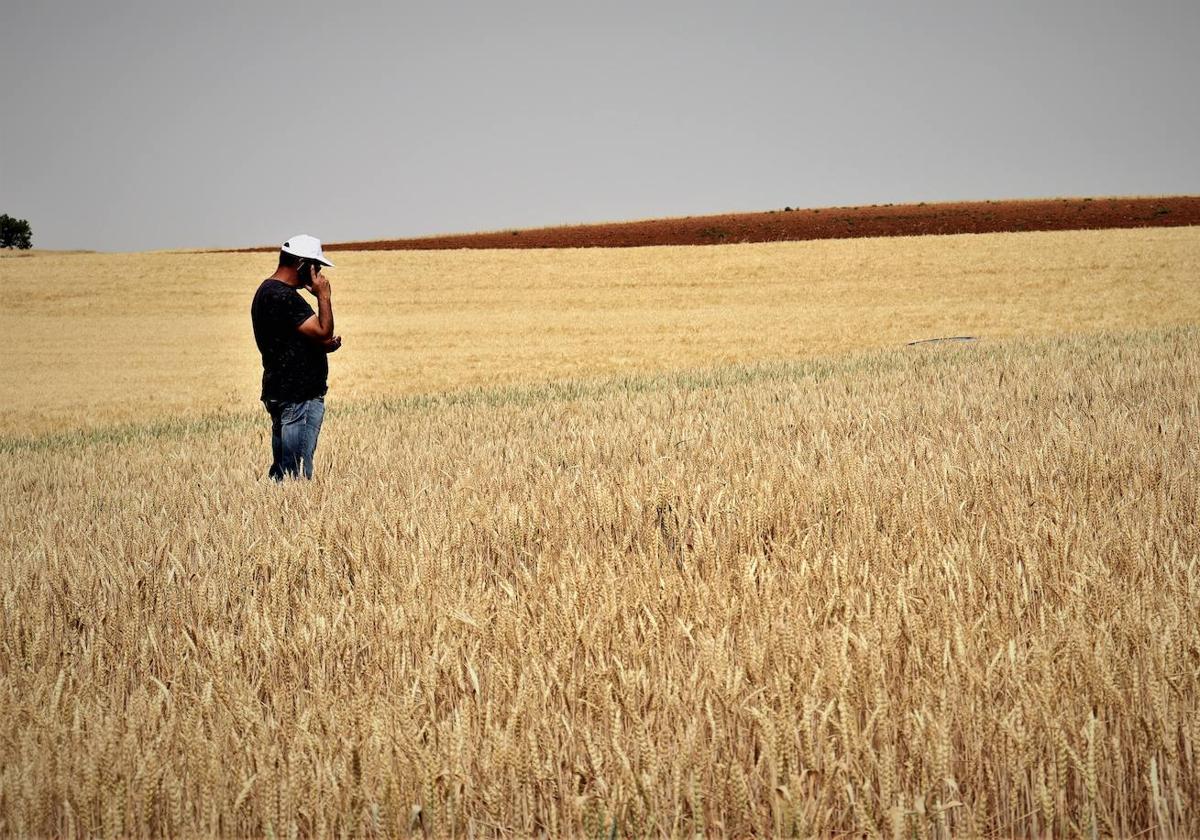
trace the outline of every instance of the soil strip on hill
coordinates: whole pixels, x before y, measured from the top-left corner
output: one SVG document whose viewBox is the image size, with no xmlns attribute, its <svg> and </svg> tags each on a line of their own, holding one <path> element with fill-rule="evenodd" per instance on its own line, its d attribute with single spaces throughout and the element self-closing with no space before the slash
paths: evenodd
<svg viewBox="0 0 1200 840">
<path fill-rule="evenodd" d="M 1200 225 L 1200 195 L 1139 198 L 1078 198 L 877 205 L 804 209 L 790 208 L 758 212 L 549 227 L 398 239 L 360 241 L 325 244 L 325 250 L 429 250 L 456 249 L 630 247 L 672 245 L 697 245 L 948 234 L 1186 226 Z M 278 245 L 233 250 L 244 252 L 277 250 Z"/>
</svg>

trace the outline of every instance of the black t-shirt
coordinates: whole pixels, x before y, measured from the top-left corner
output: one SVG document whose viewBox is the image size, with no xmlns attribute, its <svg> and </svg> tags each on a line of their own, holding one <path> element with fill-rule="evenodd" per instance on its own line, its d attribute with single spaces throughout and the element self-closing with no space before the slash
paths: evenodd
<svg viewBox="0 0 1200 840">
<path fill-rule="evenodd" d="M 276 279 L 266 278 L 256 291 L 251 308 L 254 335 L 263 363 L 262 399 L 297 402 L 325 395 L 327 388 L 328 362 L 324 349 L 298 331 L 298 326 L 314 314 L 312 307 L 304 300 L 296 289 Z"/>
</svg>

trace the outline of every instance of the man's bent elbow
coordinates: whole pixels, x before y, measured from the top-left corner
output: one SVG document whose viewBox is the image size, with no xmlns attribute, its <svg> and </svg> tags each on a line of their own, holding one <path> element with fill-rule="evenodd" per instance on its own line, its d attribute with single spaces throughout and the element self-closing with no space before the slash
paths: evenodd
<svg viewBox="0 0 1200 840">
<path fill-rule="evenodd" d="M 333 337 L 333 324 L 331 320 L 328 324 L 322 325 L 318 317 L 314 315 L 310 318 L 299 325 L 297 329 L 304 337 L 317 343 L 324 343 Z"/>
</svg>

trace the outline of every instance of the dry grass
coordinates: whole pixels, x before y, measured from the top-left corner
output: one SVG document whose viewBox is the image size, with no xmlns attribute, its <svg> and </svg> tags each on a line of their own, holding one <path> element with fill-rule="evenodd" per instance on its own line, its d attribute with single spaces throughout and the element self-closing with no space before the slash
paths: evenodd
<svg viewBox="0 0 1200 840">
<path fill-rule="evenodd" d="M 260 413 L 4 443 L 0 472 L 0 834 L 77 836 L 512 834 L 632 835 L 849 833 L 894 836 L 1200 833 L 1198 449 L 1200 332 L 1194 327 L 1067 339 L 910 348 L 807 363 L 739 367 L 345 406 L 331 397 L 318 481 L 274 487 L 261 480 L 267 447 Z M 1195 232 L 1134 232 L 1165 266 L 1123 292 L 1114 278 L 1131 269 L 1078 250 L 1069 260 L 1108 267 L 1038 274 L 1047 297 L 1037 307 L 1016 291 L 1034 275 L 937 274 L 949 255 L 934 251 L 884 292 L 870 250 L 858 282 L 849 256 L 809 263 L 815 278 L 773 279 L 802 247 L 703 253 L 671 279 L 648 286 L 655 261 L 571 286 L 595 255 L 563 255 L 533 270 L 522 298 L 515 263 L 496 256 L 497 282 L 472 288 L 465 316 L 433 283 L 455 265 L 483 272 L 482 256 L 411 257 L 428 272 L 399 275 L 385 302 L 444 300 L 383 336 L 385 318 L 347 290 L 347 334 L 393 347 L 444 327 L 460 336 L 517 330 L 525 321 L 498 304 L 549 306 L 551 277 L 560 274 L 579 310 L 528 321 L 529 340 L 498 361 L 476 346 L 441 361 L 456 370 L 475 352 L 498 377 L 552 345 L 583 369 L 605 366 L 599 337 L 619 334 L 640 366 L 692 324 L 706 338 L 734 285 L 711 285 L 703 261 L 741 260 L 741 283 L 762 282 L 769 291 L 736 307 L 715 355 L 813 348 L 768 335 L 800 317 L 803 285 L 818 312 L 838 293 L 867 306 L 861 320 L 881 343 L 943 330 L 929 290 L 944 294 L 956 328 L 991 332 L 962 285 L 1013 301 L 1000 315 L 1047 330 L 1064 314 L 1046 303 L 1105 288 L 1108 302 L 1177 301 L 1161 321 L 1195 313 L 1195 294 L 1173 275 L 1194 262 Z M 1151 315 L 1149 302 L 1124 314 L 1083 299 L 1069 313 L 1075 325 Z M 208 312 L 209 325 L 234 327 L 199 288 L 182 291 L 177 310 Z M 854 345 L 859 326 L 805 318 L 805 327 Z M 588 311 L 601 319 L 577 344 L 554 332 Z M 394 264 L 362 258 L 344 272 Z"/>
<path fill-rule="evenodd" d="M 334 304 L 347 347 L 333 360 L 332 393 L 353 401 L 481 384 L 527 383 L 562 377 L 666 370 L 705 364 L 819 357 L 897 345 L 909 340 L 965 332 L 988 336 L 1043 335 L 1200 322 L 1200 228 L 937 237 L 602 251 L 337 253 Z M 273 268 L 271 255 L 158 253 L 127 255 L 42 255 L 0 261 L 0 287 L 6 292 L 0 328 L 6 339 L 5 365 L 0 366 L 0 436 L 242 411 L 256 400 L 260 365 L 250 334 L 248 306 L 254 288 Z"/>
</svg>

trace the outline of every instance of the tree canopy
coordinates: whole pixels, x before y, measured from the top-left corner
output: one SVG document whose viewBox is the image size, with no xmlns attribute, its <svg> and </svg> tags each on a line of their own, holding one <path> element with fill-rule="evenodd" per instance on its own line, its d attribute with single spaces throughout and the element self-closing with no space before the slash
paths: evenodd
<svg viewBox="0 0 1200 840">
<path fill-rule="evenodd" d="M 6 214 L 0 214 L 0 248 L 15 248 L 23 250 L 31 248 L 32 244 L 31 228 L 27 220 L 14 218 Z"/>
</svg>

